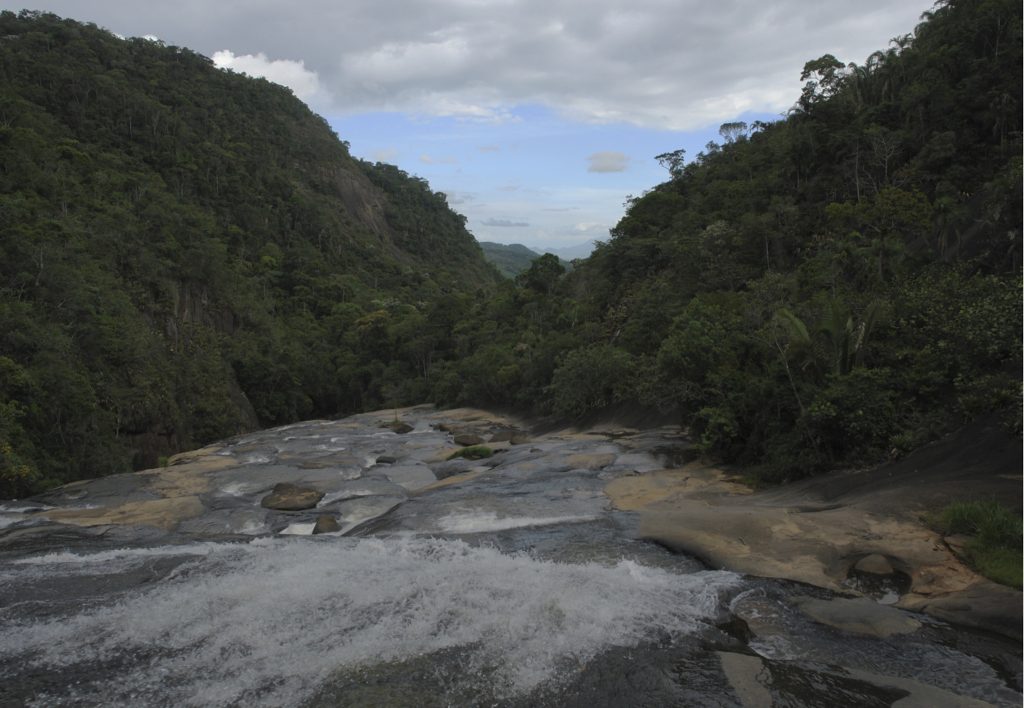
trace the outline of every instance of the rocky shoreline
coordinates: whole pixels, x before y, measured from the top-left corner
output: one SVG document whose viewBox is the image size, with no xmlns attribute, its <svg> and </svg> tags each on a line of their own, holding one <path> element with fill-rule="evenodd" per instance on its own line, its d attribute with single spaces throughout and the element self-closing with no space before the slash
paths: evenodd
<svg viewBox="0 0 1024 708">
<path fill-rule="evenodd" d="M 755 492 L 735 472 L 699 462 L 611 482 L 606 490 L 618 508 L 641 513 L 641 534 L 670 548 L 699 557 L 710 566 L 758 576 L 792 580 L 851 595 L 890 595 L 885 601 L 903 609 L 927 613 L 943 620 L 1021 640 L 1022 633 L 1022 591 L 989 581 L 969 568 L 957 551 L 963 539 L 943 536 L 928 527 L 923 517 L 957 500 L 995 498 L 1019 510 L 1021 506 L 1021 444 L 994 425 L 981 422 L 899 461 L 868 470 L 843 471 Z"/>
<path fill-rule="evenodd" d="M 1020 446 L 992 429 L 972 430 L 924 449 L 895 464 L 869 470 L 835 473 L 767 490 L 754 491 L 733 471 L 696 461 L 674 466 L 672 457 L 688 444 L 675 425 L 641 430 L 606 422 L 587 427 L 531 432 L 527 421 L 474 409 L 436 411 L 427 405 L 365 414 L 337 422 L 315 421 L 294 425 L 297 438 L 310 426 L 353 429 L 371 423 L 404 439 L 396 451 L 423 437 L 406 435 L 419 425 L 447 433 L 442 443 L 410 448 L 398 457 L 385 447 L 359 479 L 347 483 L 338 471 L 367 464 L 340 453 L 321 455 L 277 451 L 271 465 L 239 466 L 240 461 L 264 462 L 259 433 L 175 456 L 167 467 L 66 485 L 32 501 L 36 521 L 106 533 L 112 527 L 141 527 L 153 532 L 235 533 L 248 522 L 282 533 L 348 532 L 387 513 L 411 496 L 474 479 L 500 462 L 502 453 L 548 440 L 611 442 L 628 452 L 653 453 L 666 462 L 662 468 L 619 469 L 628 460 L 610 453 L 579 454 L 565 461 L 572 468 L 615 469 L 604 490 L 615 509 L 639 514 L 639 536 L 699 558 L 712 568 L 800 582 L 853 597 L 866 596 L 902 608 L 1020 640 L 1022 592 L 985 580 L 970 569 L 957 554 L 957 539 L 946 539 L 923 524 L 923 514 L 957 498 L 993 496 L 1021 504 Z M 213 478 L 238 486 L 238 496 L 254 495 L 265 511 L 237 508 L 211 494 Z M 46 530 L 37 525 L 7 530 L 0 546 Z M 478 460 L 452 456 L 475 445 L 486 445 L 493 458 Z"/>
<path fill-rule="evenodd" d="M 593 422 L 585 428 L 535 428 L 524 420 L 474 409 L 441 410 L 419 406 L 330 421 L 310 421 L 231 439 L 174 457 L 166 467 L 75 483 L 0 510 L 0 561 L 86 549 L 185 548 L 197 543 L 242 541 L 317 534 L 333 549 L 329 536 L 470 537 L 483 532 L 494 542 L 507 529 L 528 529 L 536 543 L 553 543 L 543 529 L 579 527 L 580 552 L 557 542 L 548 553 L 585 552 L 584 563 L 602 556 L 600 534 L 622 539 L 637 552 L 701 568 L 698 561 L 671 556 L 643 539 L 699 560 L 712 569 L 744 573 L 746 589 L 731 598 L 716 624 L 718 638 L 709 645 L 722 674 L 744 706 L 765 705 L 770 696 L 818 696 L 819 689 L 803 683 L 819 675 L 840 696 L 905 696 L 921 705 L 1011 705 L 1020 695 L 1021 592 L 981 579 L 957 556 L 955 539 L 944 539 L 922 523 L 922 513 L 955 498 L 998 495 L 1005 501 L 1020 500 L 1019 450 L 984 430 L 968 431 L 883 468 L 831 474 L 768 490 L 752 490 L 734 471 L 686 459 L 688 440 L 677 426 L 630 427 L 620 422 Z M 981 661 L 977 677 L 958 679 L 940 672 L 921 677 L 912 669 L 876 664 L 870 652 L 920 651 L 940 662 L 950 641 Z M 869 654 L 845 656 L 847 644 Z M 123 583 L 143 582 L 129 572 Z M 993 684 L 993 669 L 1006 685 Z M 142 573 L 164 573 L 156 566 Z"/>
</svg>

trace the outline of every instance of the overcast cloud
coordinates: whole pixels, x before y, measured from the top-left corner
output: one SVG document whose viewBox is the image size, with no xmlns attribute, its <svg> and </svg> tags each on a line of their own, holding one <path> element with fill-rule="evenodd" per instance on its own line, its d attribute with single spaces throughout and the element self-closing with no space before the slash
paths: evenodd
<svg viewBox="0 0 1024 708">
<path fill-rule="evenodd" d="M 598 173 L 617 172 L 621 172 L 626 170 L 630 158 L 622 152 L 614 151 L 601 151 L 592 154 L 587 157 L 588 165 L 588 171 Z"/>
<path fill-rule="evenodd" d="M 566 246 L 607 237 L 629 200 L 667 177 L 653 156 L 680 148 L 695 157 L 725 121 L 775 120 L 795 103 L 801 88 L 799 76 L 804 63 L 829 52 L 845 62 L 860 62 L 895 36 L 911 32 L 932 0 L 715 0 L 300 0 L 177 0 L 157 3 L 132 0 L 3 0 L 1 8 L 18 9 L 26 3 L 127 36 L 155 35 L 167 44 L 187 47 L 210 57 L 218 66 L 284 84 L 328 121 L 357 157 L 392 163 L 427 180 L 467 217 L 467 225 L 478 238 L 501 242 L 510 238 L 535 248 Z"/>
<path fill-rule="evenodd" d="M 829 51 L 844 61 L 861 61 L 898 32 L 910 32 L 927 3 L 885 0 L 821 0 L 813 4 L 803 0 L 629 0 L 497 0 L 489 3 L 482 0 L 307 0 L 298 4 L 276 0 L 181 0 L 171 3 L 146 3 L 135 0 L 39 0 L 46 9 L 129 35 L 156 34 L 168 43 L 190 47 L 236 69 L 286 84 L 321 113 L 391 110 L 501 121 L 508 119 L 510 106 L 530 103 L 551 106 L 570 119 L 594 122 L 623 122 L 648 127 L 687 130 L 731 119 L 746 111 L 784 112 L 795 100 L 802 63 Z"/>
</svg>

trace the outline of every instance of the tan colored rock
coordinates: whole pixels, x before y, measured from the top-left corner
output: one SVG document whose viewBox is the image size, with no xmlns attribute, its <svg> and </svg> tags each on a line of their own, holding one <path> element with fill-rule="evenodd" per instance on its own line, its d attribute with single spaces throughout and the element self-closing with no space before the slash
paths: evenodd
<svg viewBox="0 0 1024 708">
<path fill-rule="evenodd" d="M 296 511 L 314 508 L 319 501 L 324 497 L 324 492 L 308 487 L 304 487 L 289 483 L 279 483 L 274 487 L 272 492 L 264 497 L 261 501 L 261 506 L 265 508 L 284 511 Z"/>
<path fill-rule="evenodd" d="M 758 576 L 783 578 L 848 593 L 851 589 L 843 584 L 854 562 L 872 554 L 900 560 L 900 569 L 910 577 L 910 590 L 900 597 L 896 607 L 921 611 L 946 619 L 1019 638 L 1021 625 L 1021 592 L 988 584 L 962 563 L 937 534 L 924 526 L 913 513 L 896 510 L 884 488 L 871 495 L 862 493 L 849 504 L 825 501 L 797 485 L 756 492 L 745 490 L 724 472 L 693 463 L 678 470 L 663 470 L 613 479 L 604 489 L 617 509 L 639 511 L 639 534 L 666 546 L 704 560 L 709 566 Z"/>
<path fill-rule="evenodd" d="M 567 464 L 574 469 L 599 470 L 614 463 L 616 455 L 612 453 L 581 453 L 570 455 L 567 460 Z"/>
<path fill-rule="evenodd" d="M 454 435 L 453 442 L 458 445 L 465 447 L 484 444 L 484 440 L 481 436 L 471 433 L 461 433 Z"/>
<path fill-rule="evenodd" d="M 38 515 L 57 522 L 83 526 L 120 525 L 143 525 L 152 526 L 166 530 L 172 530 L 181 521 L 199 516 L 205 511 L 204 506 L 196 496 L 179 496 L 163 499 L 127 502 L 117 506 L 93 509 L 55 509 L 42 512 Z"/>
<path fill-rule="evenodd" d="M 313 535 L 336 532 L 341 528 L 336 518 L 332 515 L 320 515 L 317 519 L 312 532 Z"/>
<path fill-rule="evenodd" d="M 137 474 L 150 480 L 148 487 L 165 497 L 192 496 L 206 493 L 210 488 L 209 473 L 237 466 L 239 464 L 233 458 L 225 456 L 213 456 L 195 459 L 169 467 L 143 471 Z"/>
<path fill-rule="evenodd" d="M 854 569 L 859 572 L 873 575 L 886 576 L 894 574 L 895 570 L 886 558 L 880 554 L 874 553 L 868 555 L 861 559 L 854 565 Z"/>
<path fill-rule="evenodd" d="M 489 471 L 489 468 L 483 467 L 477 467 L 462 473 L 449 476 L 415 490 L 413 494 L 418 495 L 426 493 L 430 491 L 455 485 L 472 480 L 480 476 L 484 472 Z"/>
<path fill-rule="evenodd" d="M 174 455 L 168 458 L 168 465 L 171 466 L 193 462 L 202 458 L 214 457 L 216 454 L 224 449 L 221 445 L 214 444 L 194 450 L 182 452 Z M 218 456 L 223 457 L 227 458 L 227 456 Z"/>
</svg>

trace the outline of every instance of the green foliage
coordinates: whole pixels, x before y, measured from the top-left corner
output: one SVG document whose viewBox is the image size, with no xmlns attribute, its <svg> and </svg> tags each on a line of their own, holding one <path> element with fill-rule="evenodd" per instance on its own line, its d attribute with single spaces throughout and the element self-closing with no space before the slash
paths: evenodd
<svg viewBox="0 0 1024 708">
<path fill-rule="evenodd" d="M 432 309 L 442 298 L 475 296 L 498 281 L 460 217 L 424 182 L 388 165 L 370 165 L 353 159 L 325 122 L 281 86 L 216 69 L 210 60 L 183 48 L 141 39 L 122 40 L 98 28 L 43 13 L 0 13 L 0 292 L 0 440 L 3 446 L 0 495 L 18 495 L 73 479 L 149 466 L 180 449 L 256 427 L 357 410 L 397 398 L 425 397 L 434 364 L 448 355 L 445 315 Z"/>
<path fill-rule="evenodd" d="M 528 270 L 531 266 L 532 262 L 538 258 L 540 254 L 520 244 L 512 244 L 508 245 L 491 242 L 480 242 L 480 246 L 486 259 L 496 267 L 502 275 L 508 278 L 514 278 Z M 560 261 L 565 267 L 569 264 Z"/>
<path fill-rule="evenodd" d="M 548 390 L 550 405 L 555 413 L 562 416 L 577 417 L 594 410 L 599 410 L 629 399 L 632 389 L 633 359 L 627 352 L 610 345 L 598 344 L 569 352 L 556 369 Z"/>
<path fill-rule="evenodd" d="M 39 13 L 0 13 L 0 165 L 0 432 L 3 494 L 20 494 L 46 484 L 151 464 L 180 448 L 258 425 L 419 402 L 500 406 L 572 417 L 628 402 L 676 411 L 705 453 L 755 467 L 763 480 L 780 481 L 843 465 L 871 464 L 912 449 L 978 416 L 997 414 L 1019 432 L 1021 376 L 1021 7 L 1011 0 L 941 0 L 914 31 L 856 66 L 826 55 L 804 66 L 805 91 L 786 120 L 721 126 L 723 140 L 688 160 L 681 150 L 657 155 L 672 179 L 627 202 L 627 213 L 590 257 L 568 272 L 554 255 L 540 256 L 513 280 L 502 282 L 442 195 L 394 166 L 355 161 L 323 122 L 280 86 L 216 70 L 205 56 L 141 39 L 121 40 L 101 30 Z"/>
<path fill-rule="evenodd" d="M 933 518 L 933 522 L 944 534 L 964 534 L 972 537 L 966 547 L 970 561 L 981 574 L 997 582 L 1021 588 L 1022 584 L 1021 554 L 1022 550 L 1022 520 L 1020 516 L 996 501 L 976 501 L 950 503 Z"/>
</svg>

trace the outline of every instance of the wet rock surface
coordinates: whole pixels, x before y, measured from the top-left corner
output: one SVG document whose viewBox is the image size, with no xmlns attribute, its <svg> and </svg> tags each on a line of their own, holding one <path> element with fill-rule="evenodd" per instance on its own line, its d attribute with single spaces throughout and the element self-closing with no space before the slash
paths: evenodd
<svg viewBox="0 0 1024 708">
<path fill-rule="evenodd" d="M 528 432 L 527 422 L 476 410 L 414 407 L 261 431 L 174 457 L 166 468 L 78 483 L 0 509 L 0 684 L 11 705 L 129 705 L 152 704 L 618 706 L 665 705 L 1020 705 L 1020 643 L 962 627 L 967 616 L 980 628 L 1011 620 L 1020 592 L 986 586 L 922 527 L 901 516 L 810 494 L 754 493 L 722 470 L 687 461 L 686 439 L 676 427 L 636 430 L 614 425 Z M 494 451 L 486 460 L 450 459 L 461 435 L 474 435 Z"/>
<path fill-rule="evenodd" d="M 274 486 L 273 491 L 261 500 L 261 506 L 268 509 L 283 511 L 299 511 L 314 508 L 324 496 L 324 492 L 309 487 L 305 487 L 288 483 L 279 483 Z"/>
</svg>

